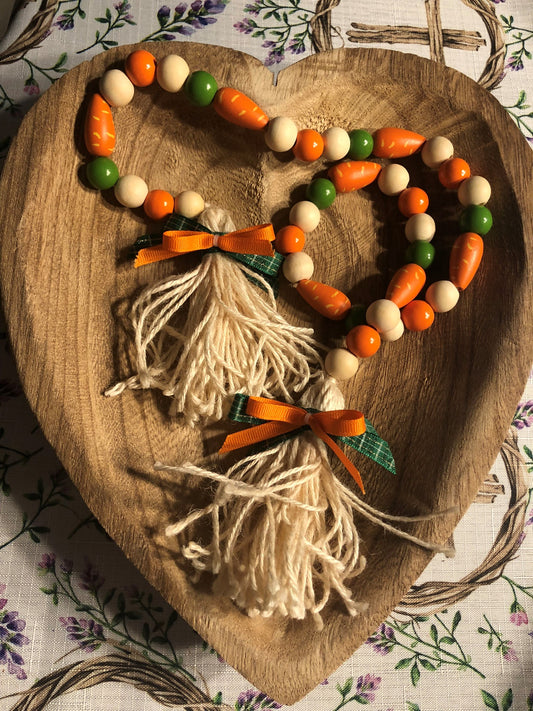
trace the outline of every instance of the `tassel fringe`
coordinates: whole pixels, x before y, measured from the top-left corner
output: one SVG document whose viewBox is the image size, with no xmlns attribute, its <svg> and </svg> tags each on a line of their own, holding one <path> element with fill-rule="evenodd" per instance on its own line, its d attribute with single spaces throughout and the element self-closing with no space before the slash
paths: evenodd
<svg viewBox="0 0 533 711">
<path fill-rule="evenodd" d="M 250 616 L 270 616 L 275 613 L 301 620 L 310 612 L 319 628 L 322 624 L 321 613 L 333 593 L 340 596 L 349 615 L 355 615 L 365 610 L 367 605 L 352 599 L 350 581 L 362 572 L 367 562 L 360 552 L 360 540 L 354 519 L 355 512 L 395 535 L 433 551 L 453 554 L 449 548 L 422 540 L 394 526 L 391 522 L 406 523 L 431 519 L 436 516 L 401 517 L 385 514 L 365 503 L 339 481 L 329 466 L 326 447 L 310 432 L 286 440 L 273 448 L 245 457 L 223 475 L 188 463 L 175 467 L 156 463 L 156 469 L 210 480 L 218 484 L 213 503 L 165 529 L 167 537 L 184 534 L 199 519 L 209 516 L 213 537 L 207 546 L 190 539 L 182 548 L 183 555 L 197 571 L 215 574 L 214 590 L 228 596 Z M 324 409 L 343 409 L 342 395 L 332 379 L 325 377 L 306 391 L 303 406 Z"/>
<path fill-rule="evenodd" d="M 277 313 L 274 293 L 267 281 L 244 265 L 237 263 L 220 253 L 212 253 L 204 256 L 198 267 L 182 275 L 170 277 L 144 290 L 132 307 L 132 323 L 135 336 L 136 374 L 108 389 L 104 394 L 109 397 L 119 395 L 127 389 L 159 389 L 165 395 L 173 398 L 170 414 L 183 414 L 187 424 L 193 426 L 201 419 L 209 421 L 222 419 L 227 398 L 241 392 L 292 401 L 292 394 L 299 392 L 306 386 L 314 372 L 322 367 L 312 329 L 294 327 Z M 209 207 L 198 219 L 208 228 L 221 233 L 235 228 L 226 212 Z M 181 330 L 175 325 L 175 318 L 188 302 L 187 320 Z M 262 284 L 263 289 L 258 289 L 247 276 Z"/>
</svg>

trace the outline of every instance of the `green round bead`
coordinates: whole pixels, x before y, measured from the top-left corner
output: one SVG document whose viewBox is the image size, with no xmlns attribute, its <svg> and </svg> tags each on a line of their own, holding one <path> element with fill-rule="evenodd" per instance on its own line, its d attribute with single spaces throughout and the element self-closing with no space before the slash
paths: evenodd
<svg viewBox="0 0 533 711">
<path fill-rule="evenodd" d="M 213 100 L 218 89 L 218 84 L 212 75 L 205 71 L 199 70 L 190 74 L 185 83 L 184 89 L 191 102 L 198 106 L 208 106 Z"/>
<path fill-rule="evenodd" d="M 462 233 L 467 232 L 473 232 L 480 235 L 486 235 L 492 227 L 493 221 L 491 212 L 485 206 L 479 205 L 468 205 L 462 212 L 459 218 L 459 226 Z"/>
<path fill-rule="evenodd" d="M 344 329 L 347 334 L 352 328 L 358 325 L 362 325 L 366 324 L 366 313 L 367 307 L 361 304 L 356 304 L 350 308 L 344 320 Z"/>
<path fill-rule="evenodd" d="M 317 178 L 308 185 L 306 191 L 306 198 L 313 203 L 320 209 L 329 208 L 336 198 L 336 191 L 332 182 L 325 178 Z"/>
<path fill-rule="evenodd" d="M 119 171 L 114 161 L 107 157 L 98 157 L 86 165 L 86 175 L 89 182 L 94 188 L 104 190 L 113 187 L 119 178 Z"/>
<path fill-rule="evenodd" d="M 435 255 L 435 247 L 429 242 L 418 240 L 410 244 L 405 253 L 406 263 L 414 263 L 426 270 L 432 263 Z"/>
<path fill-rule="evenodd" d="M 372 135 L 366 131 L 361 129 L 357 129 L 349 132 L 350 142 L 350 148 L 348 154 L 349 158 L 356 160 L 363 160 L 369 157 L 373 151 L 374 143 Z"/>
</svg>

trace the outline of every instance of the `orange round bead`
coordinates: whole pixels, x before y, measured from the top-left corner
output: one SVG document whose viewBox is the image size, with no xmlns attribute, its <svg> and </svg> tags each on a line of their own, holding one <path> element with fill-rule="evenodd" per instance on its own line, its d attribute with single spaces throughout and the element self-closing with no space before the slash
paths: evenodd
<svg viewBox="0 0 533 711">
<path fill-rule="evenodd" d="M 427 193 L 423 190 L 416 187 L 404 189 L 400 194 L 398 200 L 398 207 L 403 216 L 408 218 L 415 214 L 425 213 L 429 205 L 429 199 Z"/>
<path fill-rule="evenodd" d="M 136 50 L 127 57 L 125 64 L 125 72 L 132 83 L 136 86 L 141 87 L 145 87 L 153 83 L 155 77 L 156 65 L 155 57 L 149 52 L 145 50 Z"/>
<path fill-rule="evenodd" d="M 406 328 L 411 331 L 422 331 L 427 329 L 433 324 L 434 318 L 434 312 L 431 306 L 426 302 L 422 300 L 413 300 L 402 309 L 401 316 L 403 322 Z"/>
<path fill-rule="evenodd" d="M 275 242 L 277 251 L 283 255 L 302 251 L 305 244 L 305 234 L 301 228 L 295 225 L 287 225 L 278 231 Z"/>
<path fill-rule="evenodd" d="M 316 160 L 322 155 L 324 148 L 324 140 L 320 133 L 312 129 L 303 129 L 298 132 L 295 145 L 292 150 L 296 158 L 302 161 L 308 162 Z"/>
<path fill-rule="evenodd" d="M 365 358 L 374 355 L 378 350 L 381 344 L 381 339 L 377 330 L 367 325 L 358 325 L 350 330 L 346 337 L 346 344 L 349 350 L 355 355 L 360 358 Z"/>
<path fill-rule="evenodd" d="M 457 189 L 460 185 L 462 181 L 470 177 L 471 173 L 469 164 L 464 160 L 460 158 L 451 158 L 443 163 L 440 167 L 438 174 L 439 180 L 444 187 L 450 189 Z"/>
<path fill-rule="evenodd" d="M 148 192 L 143 205 L 145 213 L 150 219 L 157 220 L 162 219 L 173 212 L 174 208 L 174 197 L 169 193 L 162 190 L 153 190 Z"/>
</svg>

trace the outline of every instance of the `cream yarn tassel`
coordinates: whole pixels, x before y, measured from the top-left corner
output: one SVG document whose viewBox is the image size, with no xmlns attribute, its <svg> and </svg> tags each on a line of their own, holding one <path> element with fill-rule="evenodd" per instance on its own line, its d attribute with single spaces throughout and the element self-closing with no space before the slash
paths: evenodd
<svg viewBox="0 0 533 711">
<path fill-rule="evenodd" d="M 321 612 L 333 594 L 340 596 L 349 614 L 355 615 L 366 609 L 367 603 L 353 601 L 349 582 L 364 569 L 366 562 L 360 551 L 360 541 L 354 518 L 357 513 L 399 536 L 434 551 L 451 552 L 447 548 L 421 540 L 391 525 L 390 521 L 409 522 L 427 519 L 434 516 L 398 517 L 384 514 L 363 502 L 334 475 L 329 464 L 326 446 L 311 432 L 304 432 L 266 450 L 246 457 L 230 468 L 225 475 L 187 464 L 175 467 L 156 464 L 156 469 L 209 479 L 218 483 L 213 503 L 166 528 L 166 535 L 172 536 L 184 533 L 199 519 L 207 515 L 211 518 L 212 540 L 207 546 L 191 539 L 181 550 L 197 571 L 207 571 L 215 575 L 214 590 L 228 596 L 250 616 L 279 614 L 298 619 L 304 618 L 307 612 L 313 615 L 318 627 L 322 627 Z M 322 410 L 344 409 L 344 399 L 334 380 L 323 375 L 307 390 L 300 404 Z"/>
<path fill-rule="evenodd" d="M 201 419 L 218 420 L 223 418 L 226 399 L 238 392 L 282 399 L 291 402 L 291 394 L 303 389 L 314 371 L 320 367 L 320 358 L 315 347 L 312 329 L 294 327 L 277 313 L 274 293 L 266 280 L 252 270 L 220 253 L 211 253 L 204 256 L 196 268 L 184 274 L 169 277 L 145 289 L 133 305 L 132 323 L 135 336 L 136 374 L 108 389 L 105 396 L 117 396 L 125 390 L 154 388 L 173 398 L 171 414 L 183 413 L 186 424 L 193 425 Z M 200 223 L 215 232 L 230 232 L 236 228 L 225 210 L 209 207 L 197 218 Z M 182 330 L 178 330 L 172 319 L 188 303 L 188 315 Z M 246 274 L 261 283 L 264 290 L 252 284 Z"/>
</svg>

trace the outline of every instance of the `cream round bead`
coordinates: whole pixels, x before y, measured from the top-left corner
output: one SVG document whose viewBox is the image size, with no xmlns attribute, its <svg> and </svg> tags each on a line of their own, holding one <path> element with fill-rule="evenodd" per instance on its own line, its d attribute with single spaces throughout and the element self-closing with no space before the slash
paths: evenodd
<svg viewBox="0 0 533 711">
<path fill-rule="evenodd" d="M 347 131 L 337 126 L 327 129 L 322 135 L 324 142 L 324 146 L 323 157 L 329 161 L 336 161 L 340 160 L 346 156 L 350 148 L 350 137 Z"/>
<path fill-rule="evenodd" d="M 461 182 L 458 191 L 458 199 L 463 206 L 476 205 L 485 205 L 491 197 L 491 187 L 489 182 L 482 176 L 473 176 Z"/>
<path fill-rule="evenodd" d="M 169 54 L 161 59 L 156 66 L 156 76 L 159 86 L 164 90 L 171 93 L 176 93 L 181 89 L 190 72 L 188 64 L 181 56 L 174 54 Z"/>
<path fill-rule="evenodd" d="M 290 209 L 289 218 L 290 223 L 299 227 L 306 233 L 312 232 L 318 225 L 320 221 L 320 210 L 312 201 L 304 200 L 297 203 Z"/>
<path fill-rule="evenodd" d="M 410 217 L 405 224 L 405 235 L 409 242 L 421 241 L 430 242 L 434 237 L 436 229 L 436 225 L 434 219 L 428 213 L 418 213 Z"/>
<path fill-rule="evenodd" d="M 275 117 L 268 122 L 265 131 L 265 142 L 270 149 L 276 152 L 285 152 L 290 150 L 295 144 L 298 132 L 296 124 L 290 119 L 286 117 Z"/>
<path fill-rule="evenodd" d="M 285 277 L 289 282 L 293 284 L 305 279 L 309 279 L 312 277 L 314 270 L 314 264 L 312 259 L 309 255 L 302 251 L 302 252 L 291 253 L 286 256 L 284 260 L 282 269 Z"/>
<path fill-rule="evenodd" d="M 426 291 L 426 300 L 435 312 L 440 313 L 444 313 L 449 311 L 455 307 L 459 298 L 459 292 L 455 285 L 450 280 L 442 280 L 431 284 Z"/>
<path fill-rule="evenodd" d="M 136 208 L 142 206 L 148 193 L 148 187 L 145 181 L 136 175 L 129 174 L 119 178 L 114 187 L 114 194 L 119 203 L 128 208 Z"/>
<path fill-rule="evenodd" d="M 342 381 L 349 379 L 355 375 L 359 366 L 359 359 L 349 351 L 342 348 L 336 348 L 327 353 L 324 364 L 326 372 L 333 378 L 337 380 Z"/>
<path fill-rule="evenodd" d="M 381 340 L 385 342 L 392 342 L 400 339 L 404 333 L 405 327 L 403 322 L 401 318 L 397 325 L 393 328 L 387 331 L 380 333 Z"/>
<path fill-rule="evenodd" d="M 133 84 L 125 73 L 117 69 L 112 69 L 105 72 L 100 79 L 99 86 L 100 92 L 107 103 L 114 107 L 121 107 L 127 105 L 133 99 L 135 88 Z"/>
<path fill-rule="evenodd" d="M 383 167 L 378 176 L 378 187 L 386 196 L 395 196 L 400 194 L 408 185 L 410 177 L 408 172 L 405 167 L 399 164 L 392 163 Z"/>
<path fill-rule="evenodd" d="M 380 334 L 389 331 L 397 326 L 401 318 L 400 310 L 394 302 L 388 299 L 379 299 L 374 302 L 367 308 L 366 315 L 366 319 L 367 323 L 375 328 Z"/>
<path fill-rule="evenodd" d="M 431 169 L 438 169 L 442 163 L 454 156 L 454 147 L 450 140 L 445 137 L 437 136 L 426 141 L 422 147 L 421 156 L 423 162 Z"/>
<path fill-rule="evenodd" d="M 174 208 L 175 212 L 187 218 L 195 218 L 205 209 L 205 203 L 203 197 L 197 192 L 191 190 L 187 190 L 178 194 L 175 198 L 174 203 L 175 203 Z"/>
</svg>

